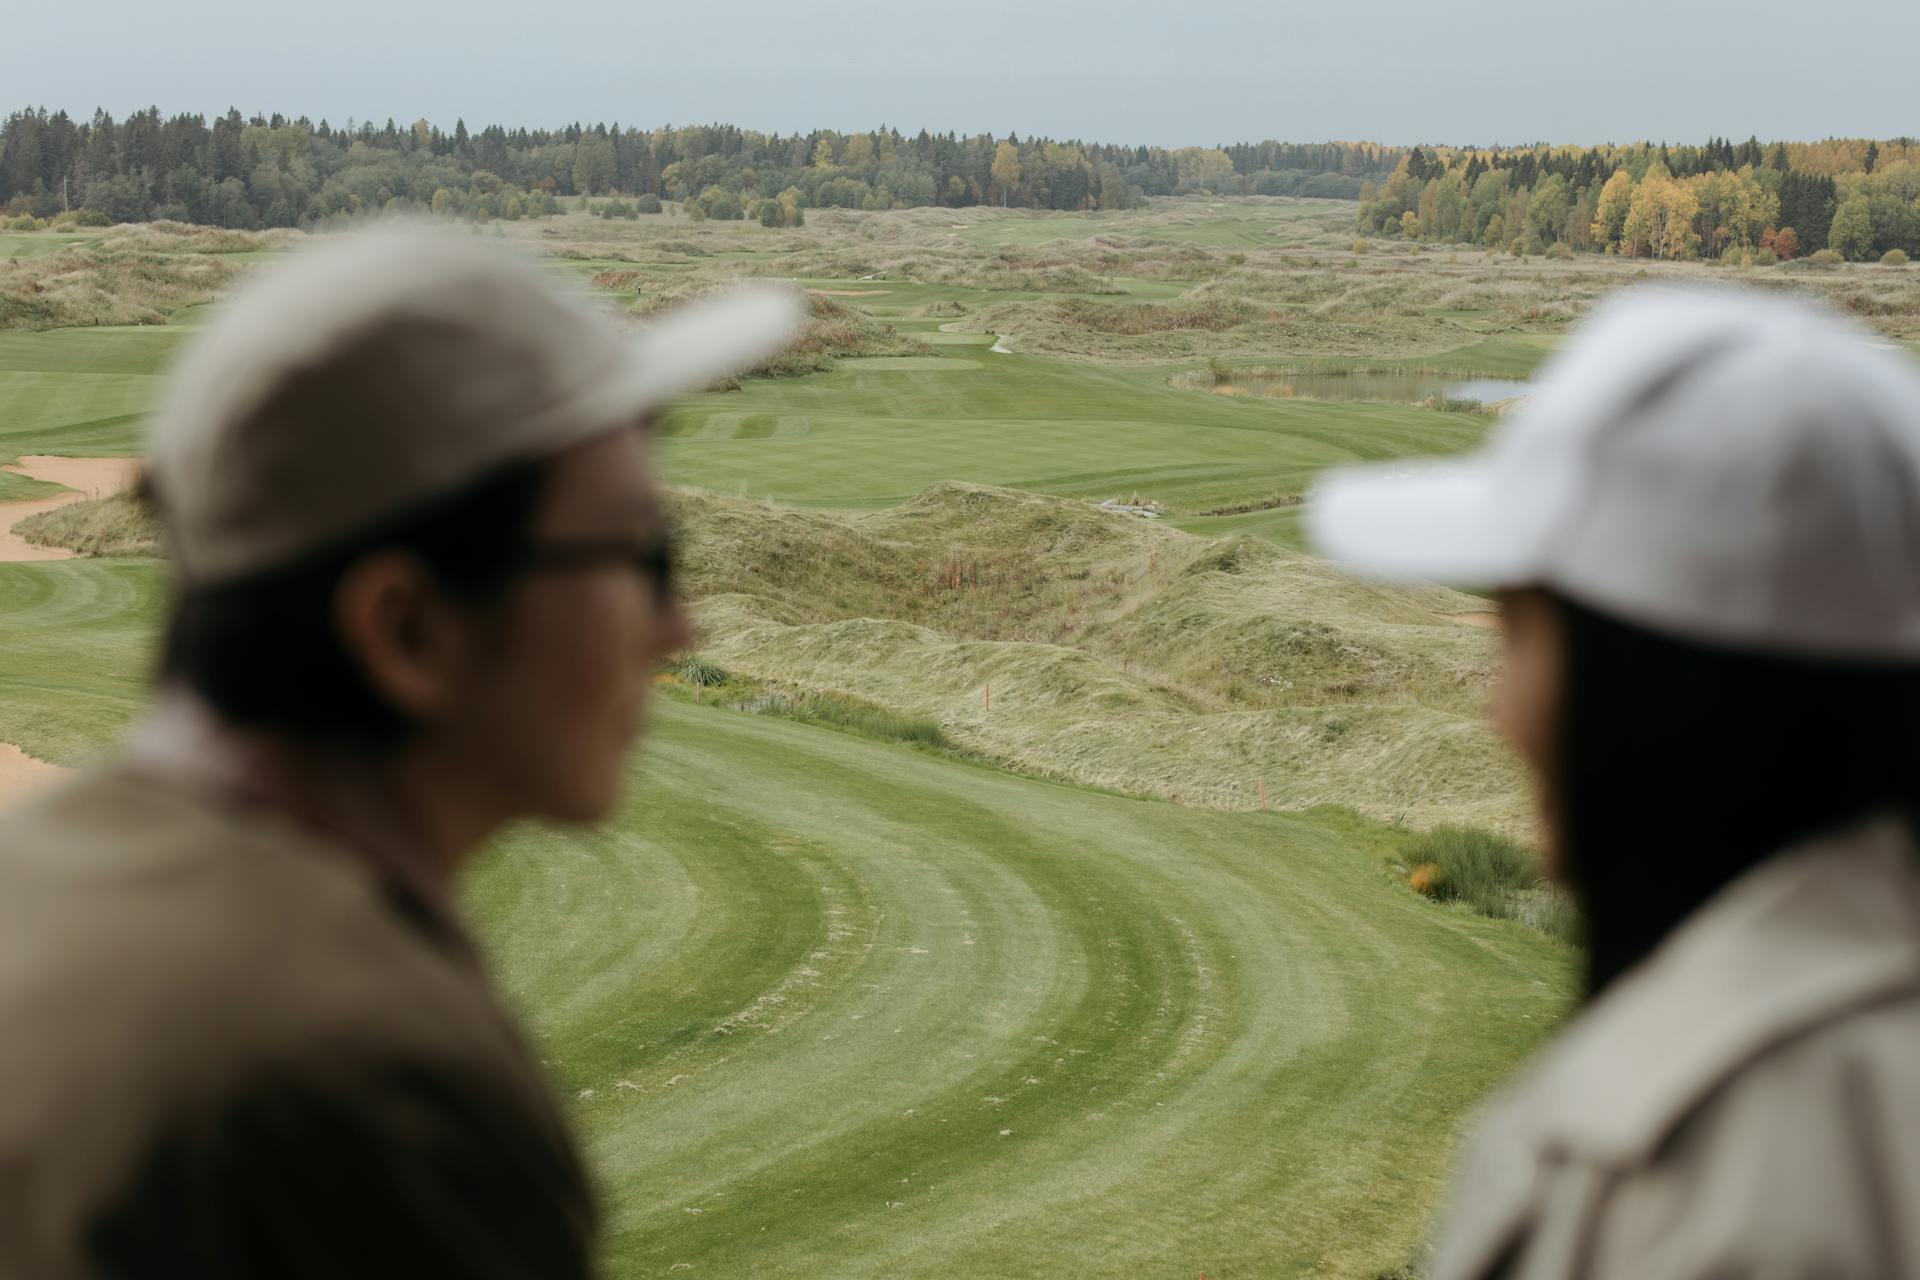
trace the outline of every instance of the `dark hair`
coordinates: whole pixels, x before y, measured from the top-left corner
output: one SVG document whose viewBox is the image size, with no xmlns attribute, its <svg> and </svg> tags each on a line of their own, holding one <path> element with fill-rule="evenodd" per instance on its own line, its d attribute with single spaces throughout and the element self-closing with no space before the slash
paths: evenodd
<svg viewBox="0 0 1920 1280">
<path fill-rule="evenodd" d="M 375 691 L 341 641 L 332 613 L 337 587 L 349 567 L 369 554 L 398 550 L 414 555 L 449 598 L 477 608 L 498 598 L 517 573 L 548 470 L 544 461 L 518 461 L 489 471 L 477 479 L 287 565 L 210 587 L 187 587 L 176 601 L 165 634 L 160 675 L 188 687 L 234 724 L 281 732 L 308 741 L 361 749 L 386 749 L 403 742 L 414 726 Z"/>
<path fill-rule="evenodd" d="M 1920 666 L 1802 658 L 1708 646 L 1658 635 L 1558 597 L 1565 623 L 1567 667 L 1554 792 L 1566 874 L 1585 915 L 1590 957 L 1589 991 L 1597 992 L 1645 956 L 1685 918 L 1736 877 L 1792 844 L 1842 828 L 1877 812 L 1894 813 L 1913 823 L 1920 811 Z"/>
</svg>

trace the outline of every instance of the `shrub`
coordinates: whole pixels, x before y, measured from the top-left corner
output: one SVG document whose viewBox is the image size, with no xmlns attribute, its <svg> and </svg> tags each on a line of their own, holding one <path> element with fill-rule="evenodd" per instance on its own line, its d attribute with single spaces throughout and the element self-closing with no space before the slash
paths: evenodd
<svg viewBox="0 0 1920 1280">
<path fill-rule="evenodd" d="M 707 217 L 716 220 L 736 220 L 744 217 L 744 211 L 735 197 L 730 193 L 717 185 L 710 185 L 701 192 L 697 201 L 688 201 L 690 207 L 697 202 Z"/>
<path fill-rule="evenodd" d="M 729 682 L 730 676 L 725 670 L 716 664 L 697 655 L 688 655 L 674 667 L 672 672 L 682 683 L 699 688 L 715 687 Z"/>
<path fill-rule="evenodd" d="M 898 742 L 944 752 L 959 751 L 938 722 L 928 718 L 905 715 L 849 695 L 820 692 L 789 692 L 770 690 L 730 703 L 736 710 L 779 717 L 832 728 L 883 741 Z"/>
<path fill-rule="evenodd" d="M 1815 265 L 1824 267 L 1837 265 L 1841 260 L 1840 255 L 1832 249 L 1821 249 L 1810 255 L 1807 260 Z"/>
<path fill-rule="evenodd" d="M 24 215 L 8 219 L 4 224 L 4 229 L 11 232 L 30 232 L 42 229 L 42 222 L 30 215 Z"/>
<path fill-rule="evenodd" d="M 1776 265 L 1780 259 L 1774 250 L 1763 247 L 1753 255 L 1752 261 L 1754 265 L 1763 267 Z"/>
<path fill-rule="evenodd" d="M 1365 254 L 1369 252 L 1371 247 L 1368 241 L 1363 238 L 1355 240 L 1352 245 L 1352 252 L 1355 254 Z"/>
<path fill-rule="evenodd" d="M 1569 245 L 1561 241 L 1556 241 L 1545 250 L 1544 256 L 1549 260 L 1560 260 L 1570 258 L 1573 252 Z"/>
<path fill-rule="evenodd" d="M 1439 826 L 1419 839 L 1409 854 L 1412 865 L 1431 867 L 1426 893 L 1440 901 L 1459 901 L 1495 919 L 1510 917 L 1512 895 L 1538 886 L 1541 876 L 1537 857 L 1513 839 L 1489 831 L 1461 826 Z"/>
<path fill-rule="evenodd" d="M 660 198 L 656 195 L 650 193 L 639 196 L 633 203 L 636 214 L 654 215 L 662 212 L 663 206 Z"/>
<path fill-rule="evenodd" d="M 1909 258 L 1905 252 L 1897 247 L 1886 251 L 1880 259 L 1881 265 L 1898 267 L 1907 265 Z"/>
</svg>

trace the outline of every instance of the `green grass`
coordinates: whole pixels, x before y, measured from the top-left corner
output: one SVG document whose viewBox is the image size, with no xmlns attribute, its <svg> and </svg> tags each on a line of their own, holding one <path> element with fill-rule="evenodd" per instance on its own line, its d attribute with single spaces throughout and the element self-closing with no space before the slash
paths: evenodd
<svg viewBox="0 0 1920 1280">
<path fill-rule="evenodd" d="M 85 244 L 90 236 L 44 232 L 27 233 L 0 233 L 0 260 L 22 259 L 42 256 L 57 252 L 62 249 Z"/>
<path fill-rule="evenodd" d="M 868 508 L 899 503 L 931 484 L 949 478 L 1094 499 L 1135 490 L 1167 503 L 1178 517 L 1266 492 L 1297 492 L 1320 467 L 1344 461 L 1456 450 L 1477 443 L 1485 428 L 1475 420 L 1400 406 L 1236 401 L 1172 388 L 1170 366 L 1114 367 L 986 352 L 986 335 L 940 332 L 937 321 L 897 321 L 902 332 L 951 359 L 909 356 L 847 362 L 829 374 L 801 379 L 749 379 L 740 390 L 697 397 L 671 414 L 662 431 L 663 466 L 671 482 L 816 506 Z M 159 390 L 158 377 L 188 326 L 0 332 L 0 459 L 41 452 L 118 456 L 138 452 L 140 419 Z M 880 317 L 924 305 L 889 295 L 842 300 Z M 1468 347 L 1461 367 L 1502 373 L 1504 364 Z M 935 286 L 917 294 L 980 292 Z"/>
<path fill-rule="evenodd" d="M 1340 811 L 1222 813 L 1100 795 L 771 717 L 656 699 L 651 736 L 619 818 L 597 832 L 526 830 L 507 838 L 469 877 L 464 892 L 508 1000 L 520 1011 L 573 1112 L 607 1201 L 609 1274 L 832 1275 L 1370 1275 L 1413 1254 L 1445 1176 L 1452 1137 L 1467 1111 L 1550 1029 L 1573 989 L 1573 952 L 1520 925 L 1434 910 L 1382 869 L 1407 837 Z M 0 738 L 69 762 L 103 746 L 138 706 L 164 579 L 158 562 L 135 559 L 0 566 Z"/>
<path fill-rule="evenodd" d="M 73 456 L 128 456 L 140 451 L 140 423 L 161 387 L 159 376 L 184 333 L 176 328 L 131 326 L 33 331 L 0 331 L 0 463 L 24 454 L 55 453 Z"/>
<path fill-rule="evenodd" d="M 1170 388 L 1167 367 L 1115 367 L 965 349 L 975 368 L 844 366 L 804 381 L 748 381 L 736 392 L 699 398 L 673 411 L 661 429 L 664 473 L 674 483 L 813 506 L 868 508 L 898 504 L 934 482 L 955 480 L 1097 499 L 1134 491 L 1164 502 L 1179 516 L 1268 492 L 1297 492 L 1323 467 L 1340 462 L 1460 450 L 1477 443 L 1486 428 L 1479 420 L 1400 406 L 1239 401 Z"/>
<path fill-rule="evenodd" d="M 142 558 L 86 560 L 52 563 L 0 563 L 0 700 L 0 741 L 9 742 L 40 758 L 68 765 L 81 763 L 109 745 L 113 735 L 145 701 L 155 628 L 165 601 L 165 572 L 157 561 Z"/>
</svg>

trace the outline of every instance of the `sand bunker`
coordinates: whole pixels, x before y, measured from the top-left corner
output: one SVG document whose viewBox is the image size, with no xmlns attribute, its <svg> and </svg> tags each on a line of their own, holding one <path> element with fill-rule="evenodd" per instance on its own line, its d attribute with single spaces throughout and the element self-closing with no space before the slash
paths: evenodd
<svg viewBox="0 0 1920 1280">
<path fill-rule="evenodd" d="M 1489 610 L 1463 613 L 1441 615 L 1444 619 L 1457 624 L 1484 629 L 1499 630 L 1503 627 L 1500 612 Z"/>
<path fill-rule="evenodd" d="M 0 809 L 4 809 L 24 796 L 44 787 L 68 772 L 65 768 L 32 757 L 11 744 L 0 743 Z"/>
<path fill-rule="evenodd" d="M 25 541 L 13 532 L 13 526 L 25 518 L 90 497 L 101 496 L 131 488 L 136 483 L 141 463 L 138 458 L 75 458 L 44 456 L 28 456 L 2 470 L 65 486 L 74 491 L 39 499 L 0 503 L 0 561 L 44 561 L 72 558 L 76 553 L 63 548 L 39 546 Z"/>
</svg>

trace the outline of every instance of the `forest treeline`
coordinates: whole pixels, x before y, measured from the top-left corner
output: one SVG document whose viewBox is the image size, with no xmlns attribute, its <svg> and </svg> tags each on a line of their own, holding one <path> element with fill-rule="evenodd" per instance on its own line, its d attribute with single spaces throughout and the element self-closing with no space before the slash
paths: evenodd
<svg viewBox="0 0 1920 1280">
<path fill-rule="evenodd" d="M 1145 197 L 1199 191 L 1357 198 L 1365 180 L 1385 180 L 1406 150 L 1363 143 L 1291 144 L 1277 142 L 1177 149 L 895 130 L 769 134 L 723 125 L 644 129 L 603 124 L 551 130 L 439 128 L 424 120 L 343 128 L 278 115 L 243 117 L 236 109 L 216 118 L 143 110 L 117 121 L 101 110 L 85 121 L 37 108 L 17 111 L 0 124 L 0 209 L 13 217 L 76 216 L 116 222 L 168 219 L 233 227 L 308 226 L 388 209 L 424 209 L 477 219 L 537 216 L 558 211 L 557 196 L 614 196 L 685 202 L 700 216 L 792 220 L 799 209 L 993 205 L 1064 210 L 1132 207 Z"/>
<path fill-rule="evenodd" d="M 1920 256 L 1920 144 L 1913 139 L 1762 143 L 1752 138 L 1741 144 L 1717 138 L 1701 146 L 1537 147 L 1495 151 L 1420 147 L 1409 149 L 1383 184 L 1368 183 L 1360 198 L 1359 225 L 1364 233 L 1444 243 L 1467 243 L 1533 253 L 1568 253 L 1580 250 L 1669 259 L 1747 257 L 1769 262 L 1827 250 L 1846 260 L 1877 260 L 1888 253 Z"/>
</svg>

